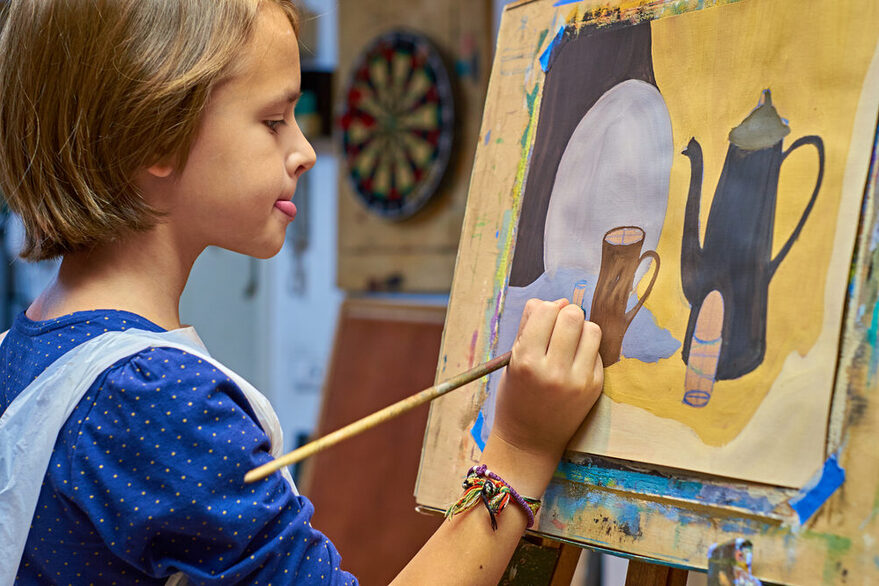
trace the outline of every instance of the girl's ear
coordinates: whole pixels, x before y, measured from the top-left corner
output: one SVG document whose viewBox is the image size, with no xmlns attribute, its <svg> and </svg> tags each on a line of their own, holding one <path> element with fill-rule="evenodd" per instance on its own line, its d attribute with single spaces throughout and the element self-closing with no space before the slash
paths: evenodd
<svg viewBox="0 0 879 586">
<path fill-rule="evenodd" d="M 170 164 L 166 162 L 160 162 L 151 166 L 146 169 L 147 173 L 157 178 L 165 178 L 169 176 L 174 171 L 174 167 Z"/>
</svg>

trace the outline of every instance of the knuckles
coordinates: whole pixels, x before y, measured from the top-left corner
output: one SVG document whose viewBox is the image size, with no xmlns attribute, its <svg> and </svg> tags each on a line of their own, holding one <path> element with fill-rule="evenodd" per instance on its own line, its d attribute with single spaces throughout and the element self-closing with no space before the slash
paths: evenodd
<svg viewBox="0 0 879 586">
<path fill-rule="evenodd" d="M 548 391 L 556 393 L 566 392 L 572 389 L 575 389 L 579 386 L 567 373 L 556 370 L 552 370 L 543 378 L 543 384 Z"/>
<path fill-rule="evenodd" d="M 518 379 L 523 379 L 529 382 L 536 378 L 540 370 L 540 365 L 538 360 L 534 357 L 528 354 L 518 353 L 514 350 L 513 357 L 508 367 L 509 373 Z"/>
<path fill-rule="evenodd" d="M 585 321 L 583 325 L 584 333 L 591 338 L 596 341 L 600 341 L 602 334 L 600 327 L 596 323 L 589 321 Z"/>
<path fill-rule="evenodd" d="M 506 370 L 517 383 L 526 387 L 539 388 L 548 393 L 572 396 L 582 394 L 592 396 L 600 392 L 603 382 L 603 370 L 598 357 L 596 367 L 587 373 L 569 368 L 561 367 L 548 359 L 543 348 L 535 348 L 522 343 L 518 337 L 513 346 L 513 358 Z M 582 335 L 581 344 L 587 340 L 597 353 L 602 333 L 598 325 L 586 319 L 584 312 L 580 306 L 571 304 L 561 308 L 554 302 L 533 298 L 526 302 L 525 313 L 531 315 L 542 314 L 546 317 L 554 314 L 556 327 L 569 330 L 579 327 Z"/>
<path fill-rule="evenodd" d="M 536 298 L 530 298 L 526 303 L 525 307 L 529 309 L 533 309 L 537 307 L 537 306 L 543 302 L 540 299 Z"/>
<path fill-rule="evenodd" d="M 534 310 L 538 312 L 550 314 L 551 313 L 555 313 L 557 314 L 560 310 L 558 304 L 554 302 L 537 299 L 530 300 L 535 302 L 534 306 Z"/>
<path fill-rule="evenodd" d="M 584 322 L 585 316 L 583 310 L 577 305 L 568 305 L 561 309 L 558 316 L 558 321 L 560 321 L 567 325 L 578 326 Z"/>
</svg>

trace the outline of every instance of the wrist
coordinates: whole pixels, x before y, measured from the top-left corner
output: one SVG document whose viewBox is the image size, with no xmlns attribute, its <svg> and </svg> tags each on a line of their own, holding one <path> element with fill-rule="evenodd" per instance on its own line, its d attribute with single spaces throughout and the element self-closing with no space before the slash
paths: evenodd
<svg viewBox="0 0 879 586">
<path fill-rule="evenodd" d="M 491 433 L 479 462 L 485 465 L 519 493 L 523 496 L 540 499 L 547 487 L 560 458 L 549 454 L 528 451 L 511 444 L 499 436 Z"/>
</svg>

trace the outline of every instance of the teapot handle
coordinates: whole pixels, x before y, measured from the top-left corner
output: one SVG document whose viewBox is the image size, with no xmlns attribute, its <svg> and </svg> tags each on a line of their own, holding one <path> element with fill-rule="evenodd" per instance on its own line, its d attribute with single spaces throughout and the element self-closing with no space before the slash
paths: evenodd
<svg viewBox="0 0 879 586">
<path fill-rule="evenodd" d="M 818 152 L 819 164 L 819 168 L 815 187 L 809 202 L 804 211 L 802 217 L 785 244 L 779 251 L 775 258 L 770 261 L 769 268 L 769 278 L 771 279 L 781 262 L 789 252 L 794 242 L 797 238 L 802 230 L 807 219 L 813 207 L 822 183 L 823 178 L 825 157 L 823 141 L 819 136 L 813 135 L 798 138 L 782 155 L 782 162 L 797 148 L 810 144 L 814 146 Z"/>
<path fill-rule="evenodd" d="M 645 258 L 652 258 L 655 262 L 654 272 L 651 280 L 646 290 L 634 307 L 625 314 L 625 318 L 627 326 L 631 323 L 637 313 L 643 305 L 647 298 L 650 294 L 657 278 L 660 266 L 660 259 L 659 254 L 652 250 L 648 250 L 643 253 L 639 260 L 639 266 Z"/>
</svg>

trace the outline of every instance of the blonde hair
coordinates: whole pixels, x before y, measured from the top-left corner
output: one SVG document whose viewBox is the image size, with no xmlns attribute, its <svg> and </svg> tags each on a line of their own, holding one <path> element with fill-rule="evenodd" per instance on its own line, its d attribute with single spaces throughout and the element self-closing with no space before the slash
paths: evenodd
<svg viewBox="0 0 879 586">
<path fill-rule="evenodd" d="M 0 184 L 10 208 L 22 218 L 26 234 L 21 256 L 29 260 L 49 259 L 110 241 L 127 231 L 148 230 L 160 220 L 162 214 L 143 200 L 133 180 L 136 172 L 165 159 L 184 166 L 212 87 L 225 78 L 250 37 L 261 2 L 282 7 L 298 37 L 298 13 L 289 0 L 102 0 L 75 2 L 67 0 L 9 0 L 0 45 Z"/>
</svg>

